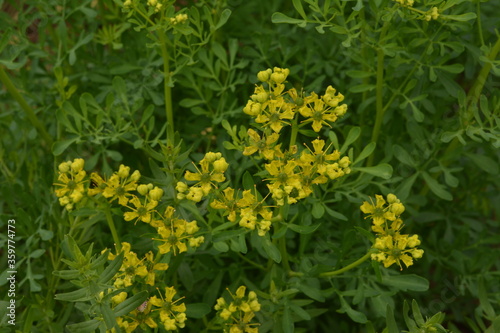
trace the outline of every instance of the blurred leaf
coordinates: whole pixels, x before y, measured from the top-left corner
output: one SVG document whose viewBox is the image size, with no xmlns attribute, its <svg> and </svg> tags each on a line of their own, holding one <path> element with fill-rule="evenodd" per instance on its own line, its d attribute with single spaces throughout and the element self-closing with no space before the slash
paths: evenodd
<svg viewBox="0 0 500 333">
<path fill-rule="evenodd" d="M 441 184 L 439 183 L 426 172 L 425 171 L 421 173 L 424 179 L 432 192 L 437 196 L 445 200 L 451 201 L 454 197 L 449 192 L 445 190 L 445 187 Z"/>
<path fill-rule="evenodd" d="M 189 318 L 193 318 L 198 319 L 202 318 L 211 312 L 211 308 L 208 304 L 202 303 L 192 303 L 186 305 L 186 316 Z"/>
<path fill-rule="evenodd" d="M 392 174 L 393 170 L 391 165 L 384 163 L 371 167 L 353 167 L 353 170 L 357 170 L 361 172 L 367 173 L 384 179 L 388 179 L 392 177 Z"/>
<path fill-rule="evenodd" d="M 414 274 L 407 274 L 409 275 L 404 275 L 384 276 L 381 281 L 388 286 L 399 289 L 405 291 L 409 290 L 414 291 L 427 291 L 429 287 L 429 281 L 424 278 Z"/>
</svg>

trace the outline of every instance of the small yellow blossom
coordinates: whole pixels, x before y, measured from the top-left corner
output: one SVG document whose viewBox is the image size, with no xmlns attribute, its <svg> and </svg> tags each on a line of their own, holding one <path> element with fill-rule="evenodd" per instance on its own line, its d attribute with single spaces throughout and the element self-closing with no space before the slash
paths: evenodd
<svg viewBox="0 0 500 333">
<path fill-rule="evenodd" d="M 127 287 L 131 286 L 137 277 L 143 278 L 143 277 L 147 276 L 148 272 L 147 268 L 144 264 L 144 260 L 139 260 L 136 253 L 132 252 L 130 243 L 126 242 L 122 242 L 122 250 L 124 253 L 124 258 L 121 266 L 118 272 L 114 277 L 114 286 L 117 288 Z M 108 256 L 108 260 L 113 260 L 116 256 L 110 252 Z"/>
<path fill-rule="evenodd" d="M 160 309 L 153 309 L 154 312 L 159 311 L 160 320 L 167 331 L 168 330 L 176 330 L 185 326 L 185 322 L 187 318 L 185 313 L 186 311 L 186 307 L 184 303 L 178 303 L 184 298 L 180 298 L 173 300 L 177 292 L 174 287 L 166 287 L 165 290 L 165 294 L 164 298 L 160 293 L 160 299 L 156 296 L 151 297 L 149 301 L 151 304 Z"/>
<path fill-rule="evenodd" d="M 195 181 L 195 183 L 186 194 L 187 187 L 181 183 L 178 183 L 176 188 L 179 192 L 178 197 L 185 198 L 198 202 L 203 197 L 209 194 L 212 189 L 217 187 L 216 183 L 222 182 L 226 180 L 224 173 L 227 169 L 229 165 L 221 154 L 222 153 L 216 153 L 209 152 L 205 156 L 199 163 L 201 170 L 195 166 L 197 173 L 186 171 L 184 177 L 188 181 Z"/>
<path fill-rule="evenodd" d="M 83 197 L 85 193 L 86 173 L 83 169 L 84 165 L 84 160 L 80 158 L 76 158 L 73 162 L 69 161 L 61 163 L 58 168 L 59 170 L 58 182 L 54 183 L 54 185 L 60 187 L 54 191 L 59 199 L 60 204 L 68 210 L 72 210 L 75 203 L 78 203 Z"/>
<path fill-rule="evenodd" d="M 232 298 L 232 302 L 228 304 L 223 297 L 219 298 L 214 308 L 218 311 L 218 316 L 225 321 L 230 321 L 229 325 L 231 325 L 230 332 L 244 332 L 249 333 L 258 332 L 257 327 L 251 327 L 259 324 L 250 323 L 256 312 L 260 311 L 261 307 L 255 292 L 251 291 L 245 297 L 246 287 L 244 286 L 240 286 L 234 295 L 227 289 Z"/>
<path fill-rule="evenodd" d="M 118 172 L 116 172 L 111 176 L 107 182 L 107 186 L 102 193 L 104 197 L 109 198 L 111 202 L 117 199 L 119 204 L 124 206 L 129 202 L 129 197 L 133 197 L 133 194 L 129 193 L 136 190 L 138 185 L 137 182 L 140 178 L 140 174 L 137 170 L 131 175 L 129 175 L 130 168 L 123 165 L 121 165 Z"/>
<path fill-rule="evenodd" d="M 224 209 L 224 214 L 228 216 L 228 220 L 232 222 L 236 221 L 237 212 L 238 210 L 237 201 L 234 195 L 234 189 L 229 187 L 222 191 L 223 195 L 220 200 L 216 199 L 212 200 L 210 204 L 211 207 L 217 209 Z"/>
<path fill-rule="evenodd" d="M 247 133 L 249 138 L 249 146 L 245 147 L 242 155 L 248 156 L 253 154 L 258 151 L 262 156 L 268 160 L 272 160 L 280 146 L 280 144 L 276 145 L 276 143 L 280 136 L 276 133 L 272 133 L 271 135 L 260 137 L 256 131 L 252 129 L 248 129 Z"/>
<path fill-rule="evenodd" d="M 291 104 L 285 102 L 285 100 L 281 97 L 278 99 L 270 100 L 266 109 L 261 112 L 256 118 L 255 121 L 260 124 L 263 124 L 263 128 L 270 127 L 274 132 L 279 133 L 284 126 L 290 125 L 289 120 L 293 119 L 295 115 L 293 107 Z"/>
<path fill-rule="evenodd" d="M 182 219 L 173 219 L 169 226 L 161 226 L 157 227 L 157 231 L 161 238 L 153 238 L 153 239 L 164 243 L 158 247 L 159 253 L 164 254 L 172 251 L 174 255 L 188 251 L 187 250 L 186 240 L 188 241 L 190 246 L 197 247 L 203 243 L 205 237 L 201 236 L 196 238 L 192 237 L 199 229 L 195 221 L 191 222 L 188 222 Z"/>
</svg>

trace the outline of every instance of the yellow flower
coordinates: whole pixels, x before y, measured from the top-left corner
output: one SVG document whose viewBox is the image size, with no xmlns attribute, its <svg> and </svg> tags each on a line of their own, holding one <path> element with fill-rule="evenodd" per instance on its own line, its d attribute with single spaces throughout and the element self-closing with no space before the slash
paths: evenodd
<svg viewBox="0 0 500 333">
<path fill-rule="evenodd" d="M 263 124 L 264 127 L 270 127 L 274 132 L 279 133 L 283 127 L 290 124 L 287 120 L 293 119 L 295 114 L 293 108 L 291 104 L 286 103 L 282 97 L 269 101 L 267 108 L 260 113 L 255 120 L 258 123 Z"/>
<path fill-rule="evenodd" d="M 166 287 L 165 290 L 165 294 L 164 298 L 160 293 L 160 299 L 156 296 L 151 297 L 149 301 L 154 306 L 160 308 L 151 311 L 160 311 L 160 319 L 164 326 L 166 330 L 176 330 L 185 326 L 186 317 L 185 313 L 186 307 L 184 303 L 178 303 L 184 298 L 179 298 L 174 301 L 173 299 L 176 293 L 177 293 L 174 287 Z"/>
<path fill-rule="evenodd" d="M 259 216 L 266 221 L 270 221 L 272 217 L 273 213 L 264 206 L 264 199 L 258 202 L 256 196 L 252 194 L 250 190 L 243 191 L 243 197 L 237 202 L 237 206 L 241 208 L 240 212 L 241 218 L 239 222 L 239 225 L 253 231 L 258 223 Z M 259 232 L 260 235 L 263 232 Z M 261 227 L 265 227 L 265 225 Z"/>
<path fill-rule="evenodd" d="M 330 122 L 335 122 L 339 117 L 344 115 L 347 110 L 347 105 L 336 106 L 335 108 L 330 107 L 325 101 L 319 98 L 317 94 L 313 92 L 311 95 L 304 98 L 304 105 L 300 107 L 298 111 L 304 118 L 309 118 L 301 122 L 306 123 L 312 122 L 312 127 L 315 132 L 319 132 L 323 125 L 331 127 Z M 327 99 L 328 103 L 334 103 Z"/>
<path fill-rule="evenodd" d="M 170 225 L 171 226 L 161 226 L 156 229 L 161 238 L 153 238 L 153 239 L 164 243 L 158 247 L 160 253 L 163 254 L 167 253 L 171 251 L 176 255 L 178 253 L 182 253 L 187 251 L 187 246 L 185 242 L 188 241 L 192 247 L 196 247 L 202 244 L 204 240 L 203 236 L 197 237 L 195 242 L 189 239 L 194 237 L 191 235 L 198 231 L 199 229 L 195 221 L 188 223 L 187 221 L 180 219 L 174 219 Z"/>
<path fill-rule="evenodd" d="M 195 166 L 197 172 L 195 173 L 188 171 L 185 172 L 184 178 L 189 181 L 195 181 L 198 182 L 192 186 L 202 189 L 202 196 L 207 196 L 212 189 L 217 187 L 215 183 L 219 183 L 226 180 L 224 173 L 227 169 L 229 165 L 221 154 L 210 152 L 206 154 L 204 159 L 199 162 L 201 169 L 200 169 Z M 196 193 L 189 193 L 185 196 L 192 201 L 200 201 L 199 194 L 197 190 Z M 180 184 L 178 182 L 177 187 L 179 188 Z"/>
<path fill-rule="evenodd" d="M 237 202 L 234 196 L 234 189 L 229 187 L 221 191 L 224 193 L 223 197 L 219 200 L 215 199 L 211 201 L 210 206 L 216 209 L 224 209 L 224 215 L 228 215 L 228 220 L 235 223 L 238 209 Z"/>
<path fill-rule="evenodd" d="M 135 223 L 139 220 L 146 223 L 151 223 L 152 213 L 154 212 L 154 208 L 157 206 L 158 202 L 153 200 L 148 202 L 146 198 L 144 205 L 138 197 L 134 196 L 130 201 L 135 207 L 125 206 L 133 211 L 129 212 L 125 212 L 124 217 L 125 221 L 130 221 L 135 219 Z"/>
<path fill-rule="evenodd" d="M 407 268 L 413 264 L 413 258 L 417 259 L 422 257 L 424 250 L 414 248 L 420 244 L 417 234 L 410 237 L 407 235 L 394 234 L 396 235 L 388 235 L 377 238 L 373 246 L 373 248 L 379 251 L 371 255 L 372 259 L 382 262 L 386 268 L 395 263 L 397 263 L 402 271 L 401 261 Z"/>
<path fill-rule="evenodd" d="M 136 253 L 130 251 L 131 247 L 129 243 L 125 242 L 122 242 L 122 250 L 124 253 L 124 258 L 121 266 L 118 272 L 114 277 L 114 286 L 117 288 L 127 287 L 131 286 L 137 277 L 143 277 L 147 276 L 148 272 L 147 268 L 144 264 L 143 260 L 139 260 Z M 109 260 L 112 260 L 117 256 L 110 253 L 108 257 Z"/>
<path fill-rule="evenodd" d="M 280 145 L 275 145 L 280 136 L 275 132 L 268 136 L 264 136 L 261 138 L 257 132 L 252 129 L 248 129 L 247 133 L 249 138 L 249 146 L 245 147 L 242 155 L 248 156 L 253 154 L 258 151 L 265 159 L 272 160 L 275 156 L 277 146 L 278 150 Z"/>
<path fill-rule="evenodd" d="M 248 296 L 245 296 L 246 288 L 245 286 L 240 286 L 234 295 L 227 289 L 233 300 L 228 304 L 223 297 L 219 298 L 214 308 L 218 311 L 219 317 L 226 321 L 231 320 L 230 326 L 231 324 L 230 332 L 248 332 L 246 333 L 258 332 L 257 328 L 251 327 L 258 324 L 250 324 L 250 322 L 253 318 L 256 312 L 260 311 L 261 307 L 257 297 L 256 293 L 252 291 L 248 293 Z"/>
<path fill-rule="evenodd" d="M 91 181 L 90 187 L 87 191 L 88 195 L 92 196 L 103 192 L 107 185 L 106 181 L 98 174 L 98 173 L 94 172 L 90 175 Z"/>
<path fill-rule="evenodd" d="M 77 203 L 83 198 L 85 191 L 85 184 L 87 181 L 85 177 L 86 173 L 83 169 L 85 160 L 76 158 L 73 162 L 69 161 L 61 163 L 58 168 L 59 170 L 58 182 L 54 183 L 55 186 L 61 187 L 55 190 L 56 195 L 59 199 L 60 204 L 68 210 L 72 210 L 75 203 Z"/>
<path fill-rule="evenodd" d="M 130 168 L 123 165 L 121 165 L 118 172 L 116 172 L 111 176 L 107 182 L 107 186 L 102 193 L 105 198 L 111 198 L 110 201 L 111 202 L 117 199 L 120 205 L 124 206 L 129 202 L 129 197 L 134 196 L 130 192 L 136 190 L 138 185 L 137 182 L 140 178 L 140 174 L 139 171 L 135 171 L 132 175 L 129 176 L 129 172 Z"/>
<path fill-rule="evenodd" d="M 167 270 L 169 266 L 168 265 L 167 263 L 155 263 L 152 251 L 149 251 L 149 252 L 145 254 L 146 263 L 148 272 L 146 278 L 146 284 L 153 286 L 155 285 L 156 271 L 163 271 Z"/>
<path fill-rule="evenodd" d="M 278 188 L 276 187 L 285 186 L 300 187 L 300 177 L 295 173 L 295 169 L 298 164 L 294 161 L 288 161 L 285 163 L 281 161 L 277 160 L 272 160 L 270 164 L 265 164 L 265 168 L 269 173 L 272 177 L 267 178 L 271 183 L 273 187 Z"/>
<path fill-rule="evenodd" d="M 340 152 L 336 150 L 329 154 L 327 154 L 329 147 L 324 150 L 325 142 L 324 140 L 316 139 L 312 141 L 313 149 L 312 151 L 308 146 L 307 150 L 303 150 L 299 159 L 301 162 L 313 164 L 316 169 L 318 174 L 325 175 L 327 171 L 327 166 L 330 161 L 335 161 L 339 160 L 340 156 Z"/>
</svg>

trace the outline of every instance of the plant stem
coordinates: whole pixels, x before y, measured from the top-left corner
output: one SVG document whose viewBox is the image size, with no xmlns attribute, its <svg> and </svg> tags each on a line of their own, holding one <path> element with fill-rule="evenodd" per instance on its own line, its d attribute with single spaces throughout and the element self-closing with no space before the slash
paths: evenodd
<svg viewBox="0 0 500 333">
<path fill-rule="evenodd" d="M 492 63 L 491 62 L 495 60 L 497 56 L 500 51 L 500 38 L 498 38 L 487 57 L 489 61 L 484 64 L 468 94 L 468 104 L 475 103 L 478 101 L 482 91 L 487 78 L 492 67 Z"/>
<path fill-rule="evenodd" d="M 115 245 L 117 253 L 121 251 L 121 243 L 117 232 L 114 223 L 111 213 L 109 205 L 105 208 L 106 221 L 107 220 L 109 228 L 110 228 Z"/>
<path fill-rule="evenodd" d="M 31 123 L 37 130 L 40 135 L 50 148 L 54 142 L 48 133 L 43 125 L 38 119 L 35 113 L 31 107 L 27 103 L 16 87 L 14 85 L 5 71 L 3 66 L 0 66 L 0 81 L 2 81 L 5 86 L 7 90 L 11 95 L 18 103 L 24 111 L 26 115 Z"/>
<path fill-rule="evenodd" d="M 164 83 L 165 106 L 167 122 L 167 145 L 174 145 L 174 123 L 172 101 L 172 94 L 170 85 L 170 65 L 169 63 L 170 59 L 167 47 L 167 39 L 163 31 L 159 30 L 158 35 L 160 43 L 160 47 L 163 61 Z"/>
<path fill-rule="evenodd" d="M 367 252 L 364 256 L 352 263 L 340 269 L 334 271 L 326 272 L 319 274 L 319 277 L 331 277 L 337 275 L 338 275 L 358 266 L 365 261 L 371 257 L 372 252 L 371 251 Z"/>
<path fill-rule="evenodd" d="M 377 61 L 376 84 L 376 115 L 374 127 L 372 133 L 371 142 L 377 142 L 381 127 L 384 114 L 383 99 L 384 75 L 384 66 L 385 54 L 382 46 L 384 43 L 384 39 L 389 26 L 389 22 L 385 21 L 380 34 L 379 42 L 379 46 L 377 50 Z M 373 165 L 374 155 L 373 153 L 369 158 L 368 162 L 368 166 Z"/>
<path fill-rule="evenodd" d="M 291 136 L 290 139 L 289 150 L 291 150 L 293 145 L 295 145 L 297 137 L 298 131 L 298 116 L 293 119 L 292 126 Z"/>
</svg>

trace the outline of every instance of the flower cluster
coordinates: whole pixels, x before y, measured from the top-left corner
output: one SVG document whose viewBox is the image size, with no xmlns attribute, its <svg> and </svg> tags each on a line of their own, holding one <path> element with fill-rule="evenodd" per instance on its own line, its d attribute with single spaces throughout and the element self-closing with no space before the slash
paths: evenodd
<svg viewBox="0 0 500 333">
<path fill-rule="evenodd" d="M 258 300 L 258 298 L 255 292 L 251 291 L 245 297 L 246 287 L 241 285 L 236 291 L 235 296 L 228 290 L 233 300 L 228 304 L 223 297 L 219 298 L 214 308 L 218 311 L 218 316 L 230 327 L 229 332 L 232 333 L 258 333 L 258 328 L 251 321 L 255 315 L 255 312 L 260 311 L 261 306 Z"/>
<path fill-rule="evenodd" d="M 151 286 L 154 286 L 155 282 L 156 271 L 164 271 L 168 269 L 168 264 L 164 263 L 155 263 L 152 252 L 151 251 L 146 254 L 143 259 L 139 260 L 137 254 L 131 250 L 131 245 L 127 242 L 121 242 L 121 249 L 124 254 L 124 258 L 121 266 L 117 274 L 113 278 L 114 282 L 113 284 L 115 288 L 129 287 L 139 280 L 140 280 Z M 116 258 L 117 254 L 110 253 L 108 255 L 108 260 L 112 260 Z"/>
<path fill-rule="evenodd" d="M 224 173 L 227 169 L 229 165 L 220 152 L 216 153 L 208 152 L 200 162 L 199 161 L 200 169 L 193 164 L 197 172 L 186 171 L 184 176 L 185 180 L 195 182 L 197 182 L 190 186 L 184 182 L 178 182 L 176 188 L 178 192 L 177 198 L 182 200 L 186 198 L 195 202 L 199 202 L 210 193 L 213 189 L 217 188 L 216 183 L 220 183 L 226 180 Z"/>
<path fill-rule="evenodd" d="M 152 305 L 159 308 L 152 311 L 159 311 L 159 316 L 162 323 L 166 330 L 171 331 L 177 330 L 178 328 L 182 328 L 185 326 L 185 322 L 187 318 L 185 313 L 186 311 L 186 307 L 184 303 L 178 303 L 183 299 L 180 298 L 173 300 L 177 292 L 174 287 L 165 287 L 165 294 L 164 298 L 160 293 L 160 299 L 156 296 L 151 297 L 149 301 Z"/>
<path fill-rule="evenodd" d="M 171 252 L 175 255 L 187 251 L 186 241 L 190 247 L 195 248 L 201 245 L 204 241 L 204 236 L 194 237 L 194 235 L 199 229 L 196 221 L 188 222 L 186 220 L 178 218 L 174 216 L 175 209 L 169 205 L 162 216 L 162 220 L 156 220 L 152 225 L 156 228 L 160 238 L 152 238 L 155 240 L 164 243 L 158 247 L 159 252 L 163 254 Z"/>
<path fill-rule="evenodd" d="M 310 124 L 315 132 L 319 132 L 324 126 L 328 127 L 347 112 L 347 104 L 340 104 L 345 98 L 330 85 L 322 97 L 314 93 L 303 98 L 295 89 L 285 90 L 285 83 L 290 71 L 286 69 L 276 68 L 258 72 L 257 77 L 262 83 L 256 86 L 253 94 L 242 111 L 254 118 L 254 128 L 247 129 L 247 143 L 242 152 L 244 156 L 257 155 L 265 161 L 264 170 L 259 174 L 263 176 L 268 191 L 267 195 L 259 195 L 256 189 L 239 192 L 228 186 L 221 192 L 216 185 L 226 180 L 223 174 L 229 166 L 220 153 L 208 152 L 200 162 L 196 174 L 187 170 L 184 176 L 186 181 L 197 182 L 190 186 L 185 181 L 178 182 L 176 187 L 178 200 L 188 199 L 198 203 L 216 189 L 209 203 L 212 208 L 223 210 L 229 221 L 238 222 L 240 226 L 252 230 L 256 230 L 260 236 L 264 236 L 271 228 L 273 213 L 264 200 L 270 195 L 277 207 L 296 203 L 312 194 L 314 185 L 324 184 L 350 173 L 350 159 L 346 156 L 342 157 L 339 151 L 330 149 L 332 145 L 327 145 L 325 141 L 318 138 L 312 141 L 312 148 L 299 149 L 295 143 L 299 129 Z M 283 146 L 284 128 L 291 128 L 291 141 L 287 150 Z M 299 124 L 299 117 L 305 118 Z"/>
<path fill-rule="evenodd" d="M 73 162 L 69 161 L 61 163 L 58 167 L 59 173 L 58 182 L 53 185 L 60 187 L 54 191 L 59 199 L 60 204 L 70 211 L 73 209 L 75 204 L 81 201 L 85 194 L 86 189 L 85 184 L 87 180 L 85 179 L 86 173 L 83 169 L 84 167 L 84 160 L 80 158 L 76 158 Z"/>
<path fill-rule="evenodd" d="M 141 305 L 127 315 L 117 318 L 118 326 L 128 333 L 134 332 L 137 327 L 145 328 L 148 327 L 153 329 L 158 327 L 157 320 L 162 324 L 167 331 L 174 331 L 185 326 L 186 316 L 186 307 L 184 303 L 179 303 L 183 298 L 173 299 L 177 292 L 174 287 L 166 287 L 164 298 L 160 293 L 160 298 L 154 296 L 147 300 Z M 127 293 L 123 292 L 112 298 L 113 304 L 122 302 L 127 298 Z"/>
<path fill-rule="evenodd" d="M 423 255 L 424 251 L 416 248 L 421 243 L 417 235 L 400 234 L 400 232 L 403 226 L 403 222 L 400 217 L 406 208 L 394 194 L 387 194 L 387 202 L 382 195 L 376 195 L 376 203 L 364 201 L 360 208 L 363 213 L 368 214 L 366 218 L 371 218 L 373 224 L 371 229 L 376 233 L 377 237 L 372 247 L 375 251 L 371 256 L 372 260 L 376 260 L 383 263 L 384 267 L 388 267 L 395 263 L 397 263 L 402 271 L 401 261 L 408 267 L 413 264 L 413 259 L 420 259 Z"/>
<path fill-rule="evenodd" d="M 187 21 L 188 19 L 188 15 L 183 13 L 179 14 L 178 14 L 174 17 L 170 18 L 170 23 L 174 25 L 179 24 L 181 24 Z"/>
<path fill-rule="evenodd" d="M 235 192 L 233 188 L 228 187 L 222 191 L 223 195 L 219 198 L 212 200 L 210 204 L 211 207 L 217 209 L 223 209 L 229 221 L 235 222 L 238 216 L 239 218 L 239 225 L 245 228 L 252 230 L 257 229 L 259 236 L 264 236 L 271 226 L 271 219 L 273 214 L 269 207 L 265 205 L 264 200 L 258 200 L 257 193 L 253 194 L 251 190 L 244 190 L 240 199 L 235 198 Z"/>
</svg>

